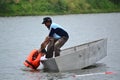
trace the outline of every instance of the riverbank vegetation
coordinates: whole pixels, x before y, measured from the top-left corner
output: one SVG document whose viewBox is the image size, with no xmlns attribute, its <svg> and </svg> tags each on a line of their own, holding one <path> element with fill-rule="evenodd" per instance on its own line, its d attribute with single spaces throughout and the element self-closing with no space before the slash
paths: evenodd
<svg viewBox="0 0 120 80">
<path fill-rule="evenodd" d="M 0 16 L 18 16 L 35 15 L 50 15 L 67 14 L 71 14 L 88 13 L 99 13 L 103 12 L 101 13 L 110 12 L 120 12 L 120 0 L 0 0 Z"/>
</svg>

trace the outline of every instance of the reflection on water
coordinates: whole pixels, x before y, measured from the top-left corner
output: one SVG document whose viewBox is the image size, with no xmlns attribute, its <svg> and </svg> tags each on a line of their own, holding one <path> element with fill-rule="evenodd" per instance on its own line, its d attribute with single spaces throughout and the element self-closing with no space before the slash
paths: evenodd
<svg viewBox="0 0 120 80">
<path fill-rule="evenodd" d="M 36 69 L 38 70 L 32 70 L 28 68 L 26 68 L 20 69 L 24 72 L 25 72 L 24 76 L 26 76 L 26 79 L 29 80 L 53 80 L 64 79 L 68 79 L 69 80 L 70 79 L 71 80 L 75 78 L 74 76 L 77 75 L 81 75 L 95 73 L 106 72 L 107 70 L 107 68 L 105 64 L 101 63 L 98 63 L 94 64 L 85 68 L 80 70 L 76 70 L 65 72 L 44 72 L 44 70 Z"/>
<path fill-rule="evenodd" d="M 75 70 L 71 72 L 73 73 L 74 71 L 74 73 L 79 75 L 88 74 L 94 73 L 105 72 L 107 71 L 107 67 L 106 64 L 100 63 L 96 63 L 92 65 L 84 68 L 80 70 Z"/>
<path fill-rule="evenodd" d="M 28 80 L 53 80 L 66 78 L 71 77 L 73 76 L 69 73 L 65 73 L 55 72 L 57 73 L 53 72 L 45 72 L 41 70 L 35 70 L 25 69 L 21 69 L 27 73 L 23 75 L 27 77 L 25 78 Z"/>
</svg>

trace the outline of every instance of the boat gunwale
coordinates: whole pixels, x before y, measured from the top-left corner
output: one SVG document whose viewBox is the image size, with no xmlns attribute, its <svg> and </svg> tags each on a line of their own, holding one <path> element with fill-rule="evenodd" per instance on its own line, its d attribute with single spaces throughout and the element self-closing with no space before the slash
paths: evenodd
<svg viewBox="0 0 120 80">
<path fill-rule="evenodd" d="M 85 43 L 75 46 L 61 50 L 61 52 L 67 50 L 78 47 L 91 44 L 92 43 L 93 43 L 103 40 L 107 39 L 108 38 L 103 38 L 101 39 L 100 39 L 92 41 Z"/>
</svg>

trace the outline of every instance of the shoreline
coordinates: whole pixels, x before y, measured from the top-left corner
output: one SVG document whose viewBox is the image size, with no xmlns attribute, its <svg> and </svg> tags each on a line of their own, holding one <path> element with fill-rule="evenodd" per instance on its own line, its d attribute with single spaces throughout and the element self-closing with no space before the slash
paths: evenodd
<svg viewBox="0 0 120 80">
<path fill-rule="evenodd" d="M 15 17 L 30 17 L 35 16 L 33 17 L 38 16 L 63 16 L 70 15 L 74 15 L 87 14 L 85 15 L 90 14 L 115 14 L 113 13 L 119 14 L 120 12 L 100 12 L 98 13 L 84 13 L 72 14 L 60 14 L 48 15 L 50 14 L 46 15 L 23 15 L 25 16 L 20 15 L 14 16 L 0 16 L 0 18 L 4 18 Z"/>
</svg>

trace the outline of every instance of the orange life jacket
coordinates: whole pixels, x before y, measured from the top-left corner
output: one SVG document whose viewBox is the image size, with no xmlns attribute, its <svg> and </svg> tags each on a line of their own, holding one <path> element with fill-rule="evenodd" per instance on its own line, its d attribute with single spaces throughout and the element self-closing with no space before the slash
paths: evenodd
<svg viewBox="0 0 120 80">
<path fill-rule="evenodd" d="M 39 67 L 40 63 L 40 59 L 42 55 L 42 54 L 37 52 L 39 51 L 35 49 L 31 51 L 24 63 L 24 65 L 33 69 L 37 69 Z"/>
</svg>

